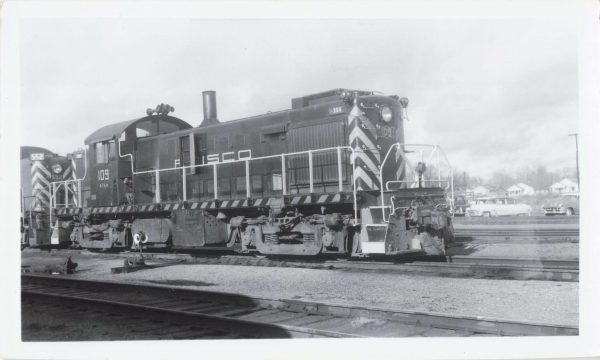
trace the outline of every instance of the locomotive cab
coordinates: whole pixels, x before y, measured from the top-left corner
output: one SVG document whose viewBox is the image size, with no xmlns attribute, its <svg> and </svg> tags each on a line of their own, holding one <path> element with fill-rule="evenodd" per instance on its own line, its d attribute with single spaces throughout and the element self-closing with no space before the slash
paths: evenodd
<svg viewBox="0 0 600 360">
<path fill-rule="evenodd" d="M 191 126 L 182 120 L 168 115 L 158 114 L 110 125 L 99 129 L 86 138 L 85 143 L 88 148 L 88 169 L 90 185 L 90 206 L 94 207 L 115 206 L 126 204 L 143 203 L 152 203 L 156 196 L 155 192 L 141 190 L 136 193 L 144 198 L 136 200 L 134 195 L 135 191 L 133 185 L 133 171 L 142 169 L 147 170 L 155 170 L 161 167 L 172 166 L 173 161 L 159 157 L 159 150 L 164 150 L 158 144 L 157 138 L 164 134 L 168 134 L 190 128 Z M 175 149 L 167 149 L 160 153 L 173 152 Z"/>
</svg>

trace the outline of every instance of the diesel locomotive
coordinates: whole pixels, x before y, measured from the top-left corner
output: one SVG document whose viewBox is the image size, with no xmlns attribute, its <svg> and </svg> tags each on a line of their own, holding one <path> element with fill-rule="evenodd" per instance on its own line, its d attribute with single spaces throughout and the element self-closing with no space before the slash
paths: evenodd
<svg viewBox="0 0 600 360">
<path fill-rule="evenodd" d="M 65 157 L 52 152 L 44 148 L 29 146 L 22 146 L 21 150 L 20 163 L 21 193 L 21 248 L 31 246 L 38 247 L 54 245 L 58 245 L 57 239 L 52 243 L 50 217 L 52 194 L 52 182 L 70 180 L 74 179 L 70 161 Z M 64 198 L 64 189 L 59 189 L 54 193 L 54 197 Z"/>
<path fill-rule="evenodd" d="M 67 156 L 73 177 L 51 181 L 50 221 L 54 238 L 60 244 L 93 249 L 127 249 L 134 245 L 150 249 L 214 249 L 270 255 L 317 256 L 323 254 L 358 256 L 369 254 L 442 254 L 453 239 L 451 194 L 452 188 L 451 169 L 439 146 L 404 144 L 407 99 L 365 91 L 336 89 L 292 99 L 292 109 L 224 122 L 218 121 L 215 91 L 203 91 L 204 119 L 197 128 L 171 114 L 175 109 L 165 103 L 147 111 L 144 117 L 108 125 L 96 130 L 85 139 L 85 147 Z"/>
</svg>

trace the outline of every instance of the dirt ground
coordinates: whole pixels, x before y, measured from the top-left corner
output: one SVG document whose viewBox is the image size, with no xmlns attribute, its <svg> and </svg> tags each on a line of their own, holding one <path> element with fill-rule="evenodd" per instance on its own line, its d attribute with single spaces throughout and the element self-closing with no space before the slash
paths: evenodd
<svg viewBox="0 0 600 360">
<path fill-rule="evenodd" d="M 256 267 L 221 265 L 202 265 L 196 264 L 176 265 L 123 274 L 112 274 L 109 268 L 123 265 L 123 259 L 108 258 L 92 254 L 71 255 L 79 265 L 75 274 L 65 276 L 76 278 L 104 280 L 195 288 L 269 298 L 306 300 L 341 305 L 366 306 L 397 310 L 421 311 L 460 315 L 574 326 L 578 325 L 578 283 L 568 282 L 469 279 L 397 274 L 363 273 L 312 269 Z M 36 267 L 48 263 L 53 263 L 66 256 L 59 253 L 35 251 L 23 251 L 22 264 Z"/>
</svg>

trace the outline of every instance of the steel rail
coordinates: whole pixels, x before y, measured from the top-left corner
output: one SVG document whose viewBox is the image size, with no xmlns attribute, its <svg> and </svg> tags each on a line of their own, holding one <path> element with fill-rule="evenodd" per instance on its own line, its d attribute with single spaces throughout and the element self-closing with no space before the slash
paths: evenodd
<svg viewBox="0 0 600 360">
<path fill-rule="evenodd" d="M 207 313 L 172 308 L 171 301 L 147 304 L 130 301 L 122 301 L 98 297 L 98 289 L 93 288 L 92 291 L 70 291 L 66 293 L 54 293 L 56 283 L 55 281 L 52 288 L 25 288 L 21 291 L 24 298 L 43 299 L 53 301 L 63 304 L 83 304 L 94 307 L 100 307 L 109 311 L 132 316 L 147 316 L 187 324 L 198 324 L 204 327 L 210 327 L 232 333 L 240 333 L 247 336 L 257 337 L 289 337 L 280 335 L 285 332 L 290 337 L 330 337 L 334 338 L 351 337 L 361 337 L 359 335 L 284 324 L 274 324 L 261 321 L 241 319 L 229 316 L 214 315 Z M 149 286 L 128 285 L 129 289 L 139 293 L 148 290 Z M 100 288 L 106 288 L 107 283 L 85 281 L 85 286 L 101 284 Z M 214 304 L 212 311 L 222 309 L 233 310 L 224 305 Z M 169 288 L 163 288 L 169 295 L 173 295 L 173 290 Z M 120 290 L 126 290 L 123 286 L 119 286 Z M 240 307 L 239 312 L 244 312 Z M 68 286 L 72 284 L 70 279 Z M 36 277 L 38 282 L 40 277 Z M 174 298 L 172 302 L 177 302 Z"/>
<path fill-rule="evenodd" d="M 469 264 L 498 265 L 528 267 L 541 267 L 547 269 L 554 269 L 563 268 L 575 270 L 579 268 L 579 259 L 565 259 L 543 258 L 516 258 L 494 257 L 484 257 L 462 256 L 448 256 L 448 262 L 452 263 Z"/>
<path fill-rule="evenodd" d="M 23 295 L 42 296 L 54 293 L 58 299 L 72 301 L 91 301 L 108 306 L 162 314 L 192 319 L 196 318 L 221 324 L 233 325 L 253 329 L 284 330 L 290 333 L 301 333 L 313 336 L 342 337 L 381 336 L 376 334 L 361 334 L 361 327 L 349 327 L 356 318 L 377 319 L 384 322 L 380 328 L 387 328 L 389 336 L 425 336 L 445 330 L 455 336 L 467 336 L 481 334 L 488 334 L 506 336 L 524 336 L 577 335 L 579 331 L 577 327 L 552 324 L 511 321 L 487 318 L 412 311 L 401 311 L 381 308 L 358 306 L 346 306 L 316 302 L 244 296 L 242 295 L 150 285 L 145 285 L 28 275 L 22 277 L 22 291 Z M 309 321 L 303 325 L 287 325 L 277 321 L 240 319 L 232 315 L 212 315 L 206 312 L 186 310 L 194 301 L 229 305 L 229 314 L 244 309 L 257 311 L 271 309 L 272 315 L 278 312 L 299 314 L 301 321 L 306 321 L 309 315 L 317 317 L 317 321 Z M 329 326 L 314 327 L 314 324 L 326 324 L 329 320 Z M 177 304 L 183 299 L 187 299 L 187 304 Z M 143 304 L 143 300 L 155 301 Z"/>
</svg>

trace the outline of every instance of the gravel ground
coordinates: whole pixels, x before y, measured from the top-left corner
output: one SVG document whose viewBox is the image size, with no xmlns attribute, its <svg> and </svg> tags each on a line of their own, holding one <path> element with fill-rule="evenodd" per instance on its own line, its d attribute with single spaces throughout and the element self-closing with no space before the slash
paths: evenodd
<svg viewBox="0 0 600 360">
<path fill-rule="evenodd" d="M 122 265 L 123 260 L 111 260 L 90 256 L 73 256 L 73 260 L 79 263 L 78 272 L 71 277 L 80 278 L 171 285 L 270 298 L 295 299 L 324 302 L 339 305 L 369 306 L 400 310 L 422 311 L 471 316 L 479 316 L 502 319 L 558 324 L 578 326 L 578 283 L 563 282 L 469 279 L 392 274 L 387 275 L 363 273 L 355 273 L 310 269 L 253 267 L 218 265 L 177 265 L 123 274 L 112 274 L 109 268 Z M 57 261 L 49 253 L 23 252 L 23 263 Z"/>
<path fill-rule="evenodd" d="M 544 258 L 571 259 L 579 259 L 579 244 L 566 242 L 562 243 L 525 243 L 516 245 L 513 243 L 499 243 L 493 244 L 473 241 L 473 242 L 463 244 L 455 246 L 449 249 L 448 254 L 453 255 L 489 256 L 496 257 L 533 258 L 539 257 Z"/>
</svg>

